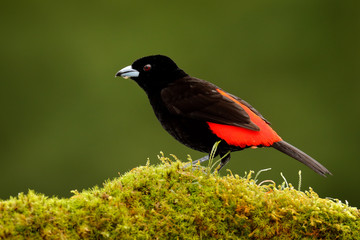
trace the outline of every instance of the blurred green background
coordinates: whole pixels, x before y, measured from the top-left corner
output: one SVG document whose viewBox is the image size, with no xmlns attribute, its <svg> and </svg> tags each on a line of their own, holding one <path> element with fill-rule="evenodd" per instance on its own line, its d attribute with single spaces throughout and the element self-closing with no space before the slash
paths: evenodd
<svg viewBox="0 0 360 240">
<path fill-rule="evenodd" d="M 0 121 L 0 198 L 5 199 L 31 189 L 53 196 L 66 197 L 71 195 L 69 190 L 89 188 L 145 163 L 148 157 L 153 164 L 158 163 L 157 156 L 161 150 L 167 155 L 171 153 L 184 161 L 189 153 L 195 159 L 204 155 L 180 144 L 164 131 L 155 117 L 144 92 L 132 81 L 113 77 L 117 71 L 142 56 L 160 53 L 171 57 L 190 75 L 205 79 L 246 100 L 261 112 L 284 139 L 316 158 L 332 172 L 333 176 L 326 178 L 319 176 L 303 165 L 273 149 L 251 149 L 235 153 L 226 168 L 242 176 L 245 171 L 272 168 L 271 172 L 262 173 L 261 179 L 273 179 L 278 185 L 283 181 L 280 172 L 297 187 L 298 171 L 302 170 L 302 190 L 312 187 L 323 197 L 334 197 L 359 207 L 359 116 L 359 90 L 360 44 L 359 1 L 234 1 L 230 2 L 206 1 L 78 1 L 36 1 L 1 1 L 0 6 L 1 33 L 0 44 L 0 66 L 1 70 L 0 97 L 1 116 Z"/>
</svg>

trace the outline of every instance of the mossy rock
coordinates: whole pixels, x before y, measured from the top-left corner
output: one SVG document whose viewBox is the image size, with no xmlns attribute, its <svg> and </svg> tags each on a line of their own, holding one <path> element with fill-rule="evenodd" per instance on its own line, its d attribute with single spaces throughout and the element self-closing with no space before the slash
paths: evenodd
<svg viewBox="0 0 360 240">
<path fill-rule="evenodd" d="M 106 181 L 102 188 L 96 187 L 81 192 L 73 191 L 74 195 L 68 199 L 52 198 L 30 191 L 26 194 L 21 193 L 16 197 L 0 202 L 0 238 L 17 239 L 211 239 L 360 239 L 360 211 L 338 201 L 320 198 L 312 189 L 306 192 L 297 191 L 293 187 L 281 188 L 271 183 L 259 186 L 250 174 L 244 178 L 232 174 L 222 177 L 216 174 L 210 174 L 208 168 L 183 168 L 184 164 L 178 161 L 171 161 L 167 158 L 161 157 L 163 163 L 156 166 L 149 165 L 136 168 L 116 179 Z"/>
</svg>

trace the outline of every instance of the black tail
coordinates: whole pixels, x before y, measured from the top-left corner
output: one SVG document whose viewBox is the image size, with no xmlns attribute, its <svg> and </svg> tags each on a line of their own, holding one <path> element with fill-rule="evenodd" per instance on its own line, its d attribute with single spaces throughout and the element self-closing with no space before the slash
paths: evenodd
<svg viewBox="0 0 360 240">
<path fill-rule="evenodd" d="M 322 165 L 314 159 L 305 153 L 295 147 L 284 141 L 280 141 L 273 144 L 272 147 L 282 152 L 299 161 L 312 169 L 317 173 L 323 176 L 327 176 L 325 175 L 328 174 L 332 175 L 330 171 L 329 171 Z"/>
</svg>

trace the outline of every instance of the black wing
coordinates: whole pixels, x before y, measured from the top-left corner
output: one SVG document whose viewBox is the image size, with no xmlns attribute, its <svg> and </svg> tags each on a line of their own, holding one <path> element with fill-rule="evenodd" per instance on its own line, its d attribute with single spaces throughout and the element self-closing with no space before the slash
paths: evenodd
<svg viewBox="0 0 360 240">
<path fill-rule="evenodd" d="M 269 125 L 271 125 L 271 124 L 268 120 L 263 117 L 261 113 L 249 104 L 249 103 L 242 99 L 234 95 L 230 94 L 228 94 L 232 97 L 237 100 L 241 103 L 245 105 L 247 107 L 253 112 L 257 115 Z"/>
<path fill-rule="evenodd" d="M 251 121 L 249 116 L 243 108 L 238 104 L 222 95 L 217 91 L 218 87 L 210 83 L 200 79 L 189 77 L 185 77 L 174 82 L 161 91 L 161 97 L 168 110 L 173 114 L 181 115 L 185 117 L 216 123 L 241 127 L 256 131 L 260 130 L 258 126 Z M 238 100 L 242 100 L 237 97 L 232 96 Z M 249 105 L 246 101 L 244 105 L 248 106 Z"/>
</svg>

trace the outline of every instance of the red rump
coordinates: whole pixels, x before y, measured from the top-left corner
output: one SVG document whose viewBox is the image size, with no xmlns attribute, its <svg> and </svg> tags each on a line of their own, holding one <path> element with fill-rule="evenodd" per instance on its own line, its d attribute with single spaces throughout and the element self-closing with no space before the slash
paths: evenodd
<svg viewBox="0 0 360 240">
<path fill-rule="evenodd" d="M 209 122 L 207 122 L 212 132 L 225 141 L 227 144 L 243 148 L 247 146 L 258 146 L 260 145 L 265 146 L 269 146 L 274 143 L 282 140 L 272 128 L 262 119 L 253 112 L 247 107 L 235 99 L 225 92 L 219 89 L 215 89 L 222 95 L 231 100 L 242 107 L 246 111 L 250 118 L 253 123 L 257 125 L 260 129 L 260 131 L 255 131 L 240 127 Z"/>
</svg>

